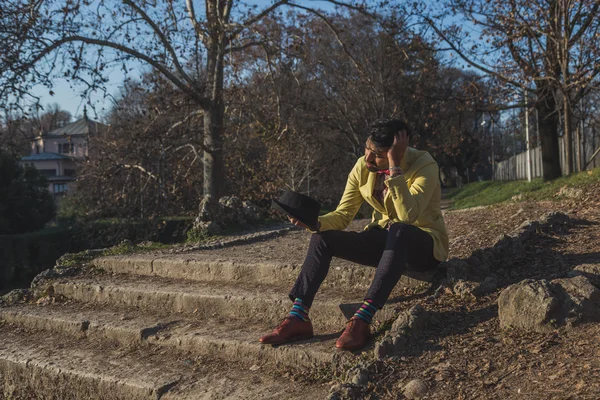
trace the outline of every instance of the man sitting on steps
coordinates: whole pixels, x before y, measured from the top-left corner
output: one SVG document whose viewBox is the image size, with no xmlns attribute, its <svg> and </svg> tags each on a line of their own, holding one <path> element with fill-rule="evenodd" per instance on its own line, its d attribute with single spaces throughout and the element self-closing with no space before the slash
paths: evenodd
<svg viewBox="0 0 600 400">
<path fill-rule="evenodd" d="M 405 122 L 395 119 L 376 121 L 371 125 L 365 147 L 365 155 L 359 159 L 349 174 L 343 195 L 336 210 L 318 218 L 319 229 L 312 235 L 307 254 L 300 273 L 290 293 L 290 297 L 294 303 L 289 314 L 273 332 L 260 338 L 260 342 L 266 344 L 279 344 L 311 338 L 313 334 L 312 324 L 309 318 L 309 310 L 316 294 L 328 271 L 333 256 L 368 266 L 377 266 L 375 275 L 362 305 L 347 323 L 344 331 L 335 344 L 337 348 L 351 351 L 363 347 L 369 339 L 371 322 L 376 311 L 383 307 L 402 274 L 407 264 L 421 270 L 433 269 L 448 256 L 448 238 L 440 206 L 441 190 L 438 175 L 438 165 L 429 153 L 408 147 L 409 127 Z M 364 200 L 373 207 L 372 222 L 367 225 L 362 233 L 343 231 L 355 217 Z M 289 220 L 296 225 L 308 229 L 304 224 L 293 218 Z"/>
</svg>

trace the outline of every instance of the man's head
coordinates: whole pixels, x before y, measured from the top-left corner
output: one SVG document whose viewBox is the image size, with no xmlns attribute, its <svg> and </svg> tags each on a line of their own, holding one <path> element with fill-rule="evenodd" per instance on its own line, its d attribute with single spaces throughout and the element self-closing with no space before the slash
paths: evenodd
<svg viewBox="0 0 600 400">
<path fill-rule="evenodd" d="M 394 142 L 394 137 L 403 130 L 410 136 L 410 129 L 407 123 L 398 119 L 386 119 L 376 121 L 371 124 L 368 131 L 369 135 L 365 145 L 365 159 L 368 170 L 374 172 L 378 170 L 387 169 L 389 165 L 387 156 L 387 152 Z"/>
</svg>

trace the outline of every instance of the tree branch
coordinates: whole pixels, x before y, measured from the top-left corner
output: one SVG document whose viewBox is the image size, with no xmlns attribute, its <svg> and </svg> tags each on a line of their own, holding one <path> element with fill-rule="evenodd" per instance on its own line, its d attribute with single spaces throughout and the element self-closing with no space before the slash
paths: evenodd
<svg viewBox="0 0 600 400">
<path fill-rule="evenodd" d="M 165 136 L 169 136 L 172 131 L 179 126 L 186 122 L 191 118 L 195 116 L 205 115 L 204 114 L 204 110 L 196 110 L 186 116 L 181 120 L 175 123 L 169 128 L 165 134 Z M 204 150 L 210 153 L 212 152 L 208 150 L 208 149 Z"/>
<path fill-rule="evenodd" d="M 184 79 L 188 82 L 191 82 L 191 80 L 187 74 L 183 69 L 174 50 L 164 34 L 152 19 L 139 7 L 130 0 L 123 0 L 123 2 L 133 8 L 141 17 L 145 21 L 149 24 L 161 41 L 172 58 L 176 69 L 183 79 Z"/>
<path fill-rule="evenodd" d="M 32 66 L 54 50 L 66 43 L 79 42 L 107 47 L 115 49 L 130 55 L 136 58 L 144 61 L 159 71 L 181 90 L 194 98 L 203 109 L 209 108 L 209 100 L 200 95 L 177 77 L 163 65 L 158 62 L 147 55 L 120 44 L 100 39 L 96 39 L 80 36 L 69 36 L 56 41 L 44 49 L 38 54 L 33 59 L 23 66 L 23 69 L 27 69 Z"/>
<path fill-rule="evenodd" d="M 233 37 L 240 33 L 243 29 L 248 27 L 252 25 L 269 14 L 274 10 L 283 5 L 289 4 L 289 0 L 279 0 L 256 15 L 250 18 L 244 22 L 240 24 L 235 24 L 240 26 L 232 32 L 232 37 Z"/>
<path fill-rule="evenodd" d="M 202 43 L 206 45 L 206 41 L 205 34 L 202 29 L 196 18 L 195 9 L 193 4 L 193 0 L 186 0 L 186 4 L 189 18 L 194 29 L 196 33 L 202 42 Z"/>
<path fill-rule="evenodd" d="M 534 92 L 534 90 L 517 82 L 510 78 L 492 70 L 480 64 L 473 61 L 469 58 L 451 41 L 448 38 L 435 24 L 431 19 L 426 17 L 424 18 L 427 23 L 438 35 L 442 40 L 446 42 L 457 55 L 467 63 L 472 66 L 513 86 L 526 91 Z"/>
<path fill-rule="evenodd" d="M 333 25 L 326 17 L 317 11 L 313 9 L 295 4 L 291 3 L 289 6 L 299 8 L 314 14 L 325 22 L 325 23 L 334 34 L 338 42 L 341 46 L 345 54 L 350 58 L 354 65 L 361 74 L 367 81 L 375 93 L 380 96 L 379 92 L 368 75 L 364 69 L 360 64 L 353 56 L 348 49 L 345 43 L 341 39 L 339 35 L 339 31 Z"/>
<path fill-rule="evenodd" d="M 581 37 L 589 27 L 593 21 L 597 18 L 600 7 L 600 1 L 596 1 L 590 12 L 587 16 L 587 18 L 580 26 L 578 30 L 571 38 L 568 43 L 569 47 L 575 44 Z"/>
<path fill-rule="evenodd" d="M 130 169 L 137 169 L 148 175 L 151 178 L 155 180 L 159 179 L 153 174 L 145 169 L 141 166 L 136 164 L 135 165 L 125 164 L 118 164 L 118 166 L 123 168 Z"/>
</svg>

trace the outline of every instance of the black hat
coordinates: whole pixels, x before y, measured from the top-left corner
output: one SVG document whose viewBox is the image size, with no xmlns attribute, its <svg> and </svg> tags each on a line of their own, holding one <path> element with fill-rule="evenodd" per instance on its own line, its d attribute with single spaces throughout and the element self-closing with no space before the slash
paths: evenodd
<svg viewBox="0 0 600 400">
<path fill-rule="evenodd" d="M 318 201 L 307 196 L 293 191 L 286 190 L 278 200 L 272 200 L 272 207 L 287 214 L 303 223 L 311 229 L 315 231 L 318 230 L 318 217 L 321 205 Z"/>
</svg>

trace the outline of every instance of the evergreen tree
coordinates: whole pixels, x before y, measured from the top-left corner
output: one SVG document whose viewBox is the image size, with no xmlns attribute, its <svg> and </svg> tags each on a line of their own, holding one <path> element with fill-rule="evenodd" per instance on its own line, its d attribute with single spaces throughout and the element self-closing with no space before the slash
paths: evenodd
<svg viewBox="0 0 600 400">
<path fill-rule="evenodd" d="M 47 179 L 34 168 L 29 167 L 23 168 L 18 164 L 17 159 L 4 152 L 0 151 L 0 234 L 18 234 L 43 228 L 46 223 L 55 216 L 55 207 L 53 199 L 47 189 L 48 185 Z"/>
</svg>

